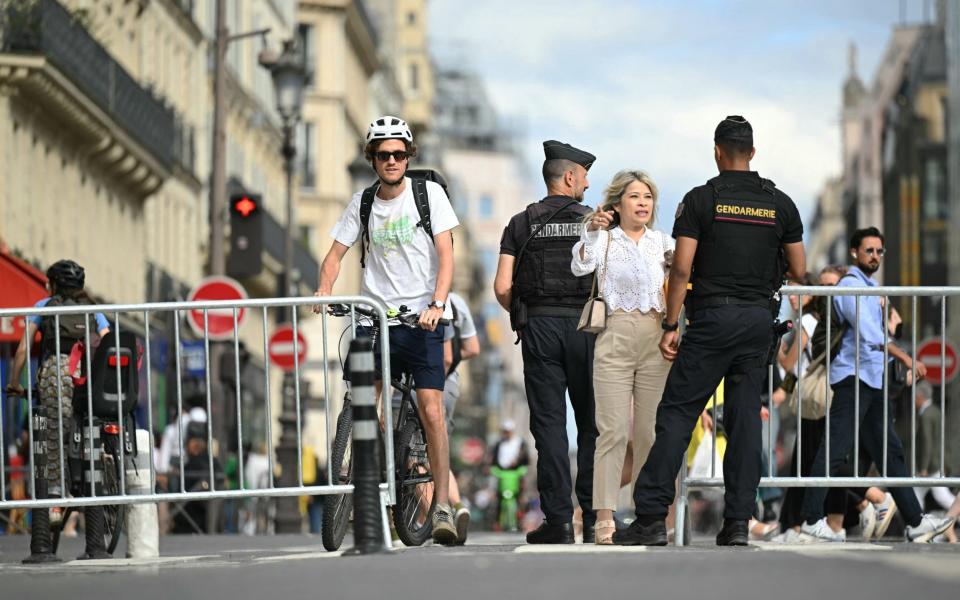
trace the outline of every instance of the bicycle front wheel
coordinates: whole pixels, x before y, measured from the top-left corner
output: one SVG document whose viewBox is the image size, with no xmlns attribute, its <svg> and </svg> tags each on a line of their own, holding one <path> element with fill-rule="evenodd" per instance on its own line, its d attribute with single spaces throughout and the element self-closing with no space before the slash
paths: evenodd
<svg viewBox="0 0 960 600">
<path fill-rule="evenodd" d="M 352 483 L 352 410 L 348 396 L 344 401 L 343 407 L 338 418 L 335 436 L 332 447 L 331 462 L 334 475 L 332 481 L 334 485 L 344 485 Z M 321 535 L 324 548 L 329 551 L 337 551 L 342 544 L 351 515 L 353 494 L 332 494 L 324 497 L 324 509 L 322 519 Z"/>
<path fill-rule="evenodd" d="M 425 436 L 419 420 L 413 415 L 409 415 L 398 437 L 396 446 L 397 490 L 397 503 L 393 508 L 393 520 L 398 537 L 406 546 L 421 546 L 432 534 L 432 516 L 435 505 L 434 486 L 428 457 Z"/>
</svg>

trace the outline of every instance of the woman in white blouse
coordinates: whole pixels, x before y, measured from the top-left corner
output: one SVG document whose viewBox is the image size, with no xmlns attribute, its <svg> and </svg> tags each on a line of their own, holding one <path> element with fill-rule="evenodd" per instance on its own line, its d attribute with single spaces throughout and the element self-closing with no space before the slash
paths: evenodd
<svg viewBox="0 0 960 600">
<path fill-rule="evenodd" d="M 610 544 L 615 527 L 612 513 L 616 509 L 632 414 L 633 426 L 633 481 L 644 463 L 654 440 L 655 416 L 670 366 L 657 347 L 662 333 L 660 325 L 666 308 L 664 289 L 668 253 L 672 254 L 676 243 L 668 234 L 652 229 L 657 199 L 657 187 L 646 172 L 634 170 L 623 170 L 616 174 L 604 193 L 604 200 L 587 222 L 580 240 L 573 248 L 572 273 L 578 276 L 596 272 L 598 287 L 606 304 L 608 314 L 606 328 L 597 336 L 594 363 L 595 418 L 598 430 L 594 462 L 593 505 L 597 515 L 595 530 L 597 544 Z"/>
</svg>

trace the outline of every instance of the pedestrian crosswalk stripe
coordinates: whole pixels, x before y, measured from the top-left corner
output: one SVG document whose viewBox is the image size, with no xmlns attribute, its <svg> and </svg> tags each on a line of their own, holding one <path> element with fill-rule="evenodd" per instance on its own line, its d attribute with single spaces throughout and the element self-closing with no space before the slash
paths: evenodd
<svg viewBox="0 0 960 600">
<path fill-rule="evenodd" d="M 522 545 L 517 547 L 513 552 L 520 554 L 577 554 L 600 553 L 635 553 L 648 551 L 648 547 L 644 546 L 629 546 L 584 544 L 562 545 L 542 544 L 544 545 Z"/>
</svg>

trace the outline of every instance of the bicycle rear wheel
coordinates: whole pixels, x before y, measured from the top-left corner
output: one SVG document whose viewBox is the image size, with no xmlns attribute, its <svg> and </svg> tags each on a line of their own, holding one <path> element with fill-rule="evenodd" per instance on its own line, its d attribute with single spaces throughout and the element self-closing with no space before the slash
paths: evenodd
<svg viewBox="0 0 960 600">
<path fill-rule="evenodd" d="M 406 546 L 421 546 L 432 534 L 432 516 L 435 505 L 433 482 L 427 451 L 425 435 L 419 420 L 412 412 L 407 418 L 397 440 L 396 462 L 397 474 L 396 486 L 397 492 L 397 502 L 392 511 L 395 528 L 398 536 Z"/>
<path fill-rule="evenodd" d="M 103 505 L 104 519 L 104 529 L 105 545 L 108 553 L 113 554 L 117 547 L 124 524 L 126 508 L 125 504 Z M 120 462 L 119 452 L 116 447 L 111 447 L 104 455 L 104 494 L 109 495 L 120 495 L 120 470 L 122 466 Z M 112 446 L 114 444 L 104 444 Z"/>
<path fill-rule="evenodd" d="M 322 520 L 321 535 L 324 548 L 329 551 L 335 551 L 340 548 L 350 519 L 353 503 L 353 494 L 332 494 L 324 497 L 324 508 Z M 332 467 L 334 471 L 333 484 L 343 485 L 352 483 L 352 410 L 348 394 L 337 421 L 336 432 L 331 451 Z"/>
</svg>

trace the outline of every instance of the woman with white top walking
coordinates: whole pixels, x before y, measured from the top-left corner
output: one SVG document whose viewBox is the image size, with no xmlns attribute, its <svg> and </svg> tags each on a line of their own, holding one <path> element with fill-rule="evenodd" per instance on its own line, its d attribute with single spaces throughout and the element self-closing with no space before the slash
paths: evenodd
<svg viewBox="0 0 960 600">
<path fill-rule="evenodd" d="M 598 294 L 605 300 L 607 313 L 606 326 L 596 339 L 594 366 L 595 419 L 599 433 L 595 450 L 593 492 L 597 519 L 595 530 L 597 544 L 611 544 L 615 527 L 613 513 L 616 508 L 632 413 L 633 429 L 633 481 L 644 463 L 654 440 L 655 415 L 670 367 L 657 347 L 662 333 L 660 325 L 665 311 L 664 283 L 675 242 L 668 234 L 652 229 L 657 199 L 657 187 L 646 172 L 634 170 L 623 170 L 616 174 L 605 191 L 602 203 L 586 223 L 580 241 L 573 247 L 572 272 L 578 276 L 595 273 Z"/>
</svg>

